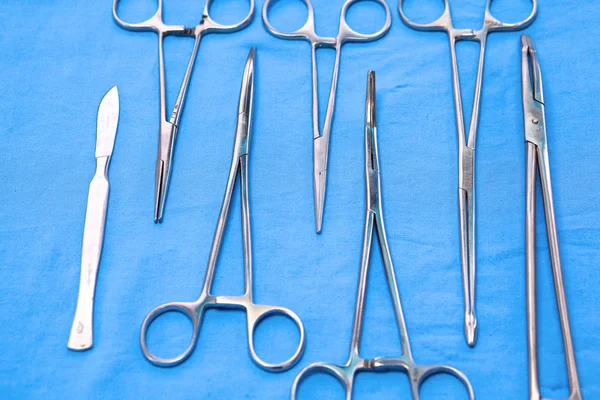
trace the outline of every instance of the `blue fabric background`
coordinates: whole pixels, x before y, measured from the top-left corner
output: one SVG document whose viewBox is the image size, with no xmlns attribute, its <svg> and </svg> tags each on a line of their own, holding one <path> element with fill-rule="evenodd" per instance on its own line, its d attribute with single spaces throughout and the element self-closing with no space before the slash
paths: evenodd
<svg viewBox="0 0 600 400">
<path fill-rule="evenodd" d="M 478 399 L 526 399 L 528 390 L 525 307 L 525 151 L 522 121 L 519 31 L 489 36 L 477 152 L 477 299 L 480 334 L 476 349 L 466 348 L 462 325 L 463 309 L 457 207 L 457 145 L 447 39 L 443 33 L 414 32 L 402 23 L 392 0 L 392 27 L 385 39 L 367 44 L 349 44 L 343 48 L 331 147 L 328 191 L 323 234 L 315 235 L 312 190 L 310 51 L 306 42 L 283 41 L 268 35 L 259 19 L 263 1 L 258 1 L 254 20 L 247 30 L 229 35 L 209 35 L 202 41 L 181 124 L 164 224 L 152 223 L 158 120 L 158 63 L 156 34 L 125 32 L 112 21 L 110 1 L 2 1 L 0 114 L 2 122 L 0 185 L 0 394 L 1 398 L 285 399 L 299 369 L 314 361 L 345 362 L 348 353 L 364 222 L 363 123 L 367 69 L 376 69 L 380 155 L 386 224 L 415 358 L 420 363 L 447 363 L 462 369 L 473 383 Z M 549 145 L 559 234 L 570 315 L 581 382 L 585 399 L 600 399 L 600 325 L 598 296 L 600 251 L 599 78 L 600 49 L 598 45 L 600 3 L 591 0 L 541 1 L 538 18 L 528 30 L 537 46 L 544 76 Z M 307 351 L 298 366 L 283 374 L 266 373 L 253 364 L 247 352 L 244 314 L 236 311 L 209 311 L 196 351 L 187 362 L 171 370 L 154 367 L 143 358 L 139 345 L 139 324 L 150 309 L 167 301 L 198 298 L 230 163 L 239 90 L 244 61 L 252 44 L 258 47 L 255 112 L 250 157 L 250 191 L 256 301 L 293 308 L 303 320 L 307 331 Z M 83 354 L 65 348 L 76 303 L 82 235 L 88 186 L 95 167 L 94 155 L 96 112 L 102 96 L 115 84 L 119 86 L 121 114 L 110 173 L 111 190 L 103 254 L 96 294 L 94 349 Z M 567 397 L 567 380 L 541 209 L 538 205 L 541 384 L 545 396 Z M 400 347 L 378 247 L 372 256 L 362 355 L 399 355 Z M 234 294 L 242 292 L 242 245 L 238 188 L 221 252 L 213 293 Z M 282 361 L 294 350 L 298 335 L 292 323 L 276 317 L 258 328 L 257 349 L 267 360 Z M 399 373 L 364 373 L 356 381 L 354 399 L 410 398 L 407 378 Z M 185 348 L 191 329 L 184 317 L 170 315 L 156 322 L 149 339 L 152 349 L 165 357 Z M 175 100 L 194 40 L 170 36 L 166 41 L 169 114 Z M 467 119 L 470 113 L 476 69 L 477 44 L 459 44 L 459 57 Z M 421 389 L 423 399 L 466 399 L 466 391 L 450 376 L 436 376 Z M 335 36 L 342 0 L 314 0 L 317 33 Z M 166 0 L 165 21 L 192 26 L 200 18 L 203 2 Z M 300 398 L 344 398 L 338 383 L 328 376 L 313 376 L 300 389 Z M 453 1 L 456 26 L 480 28 L 485 0 Z M 352 26 L 371 32 L 383 21 L 383 11 L 367 2 L 353 7 L 348 16 Z M 321 115 L 325 108 L 333 62 L 333 50 L 319 51 Z M 279 27 L 298 27 L 303 7 L 285 3 L 273 8 L 273 20 Z M 216 1 L 211 10 L 216 20 L 230 22 L 243 15 L 244 1 Z M 514 21 L 528 14 L 529 1 L 495 1 L 496 15 Z M 139 22 L 152 14 L 153 1 L 123 1 L 122 18 Z M 409 16 L 434 17 L 442 2 L 407 2 Z"/>
</svg>

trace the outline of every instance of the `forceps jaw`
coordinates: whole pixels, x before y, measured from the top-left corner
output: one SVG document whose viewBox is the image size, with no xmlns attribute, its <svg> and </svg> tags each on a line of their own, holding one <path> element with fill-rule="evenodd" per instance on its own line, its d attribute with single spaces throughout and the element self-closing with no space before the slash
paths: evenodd
<svg viewBox="0 0 600 400">
<path fill-rule="evenodd" d="M 545 122 L 543 89 L 541 71 L 534 44 L 531 38 L 527 35 L 521 35 L 522 51 L 522 89 L 524 118 L 525 140 L 539 147 L 546 147 L 546 129 Z"/>
<path fill-rule="evenodd" d="M 380 179 L 379 160 L 377 142 L 377 129 L 376 106 L 375 73 L 372 69 L 368 71 L 366 103 L 365 110 L 366 117 L 365 122 L 365 173 L 366 179 L 367 209 L 375 214 L 379 214 L 381 210 L 381 186 Z"/>
<path fill-rule="evenodd" d="M 320 234 L 322 227 L 326 191 L 328 152 L 328 138 L 321 136 L 313 140 L 313 179 L 314 199 L 316 232 Z"/>
<path fill-rule="evenodd" d="M 163 215 L 170 177 L 175 142 L 178 130 L 178 126 L 168 121 L 162 121 L 161 124 L 158 155 L 156 166 L 155 200 L 154 215 L 154 223 L 162 222 Z"/>
</svg>

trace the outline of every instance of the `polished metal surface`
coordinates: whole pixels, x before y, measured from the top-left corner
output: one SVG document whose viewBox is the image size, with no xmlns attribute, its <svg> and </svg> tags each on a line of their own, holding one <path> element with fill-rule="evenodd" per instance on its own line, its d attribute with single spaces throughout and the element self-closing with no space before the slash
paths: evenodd
<svg viewBox="0 0 600 400">
<path fill-rule="evenodd" d="M 348 25 L 346 17 L 349 7 L 362 0 L 349 0 L 345 2 L 341 10 L 339 29 L 337 37 L 333 38 L 317 36 L 315 30 L 313 5 L 310 0 L 302 0 L 306 5 L 308 14 L 305 24 L 299 29 L 293 32 L 282 32 L 273 27 L 269 21 L 268 14 L 270 6 L 278 0 L 266 0 L 262 13 L 263 22 L 268 32 L 279 38 L 286 39 L 299 39 L 308 41 L 311 47 L 312 59 L 312 104 L 313 142 L 313 176 L 316 228 L 317 233 L 321 233 L 325 200 L 330 137 L 335 105 L 336 92 L 340 66 L 341 48 L 346 42 L 367 42 L 376 40 L 384 36 L 389 30 L 391 23 L 391 12 L 385 0 L 369 0 L 381 5 L 385 9 L 386 17 L 384 25 L 379 31 L 371 34 L 362 34 L 355 31 Z M 335 49 L 335 61 L 323 130 L 319 127 L 319 103 L 316 49 L 326 47 Z"/>
<path fill-rule="evenodd" d="M 238 31 L 246 27 L 251 22 L 254 12 L 254 0 L 249 0 L 250 8 L 246 17 L 236 24 L 228 25 L 223 25 L 216 22 L 210 17 L 209 11 L 213 0 L 207 0 L 200 23 L 193 27 L 186 27 L 178 25 L 169 25 L 164 23 L 162 15 L 163 8 L 162 0 L 157 0 L 157 9 L 154 15 L 146 21 L 134 24 L 125 22 L 119 18 L 118 11 L 119 0 L 113 0 L 113 17 L 117 24 L 125 29 L 133 31 L 155 31 L 158 35 L 159 73 L 160 99 L 160 115 L 159 142 L 156 169 L 156 182 L 154 220 L 158 223 L 162 221 L 168 186 L 171 173 L 172 160 L 175 142 L 179 127 L 179 123 L 197 53 L 202 37 L 206 34 L 215 32 L 220 33 L 225 33 Z M 191 36 L 195 38 L 195 42 L 179 93 L 169 120 L 167 120 L 166 84 L 163 40 L 166 35 Z"/>
<path fill-rule="evenodd" d="M 366 107 L 365 146 L 366 199 L 367 203 L 360 271 L 349 358 L 347 362 L 341 365 L 319 362 L 305 367 L 297 376 L 292 386 L 291 395 L 292 400 L 296 399 L 298 386 L 303 379 L 310 374 L 320 372 L 329 374 L 338 379 L 344 386 L 347 400 L 352 398 L 354 379 L 359 371 L 400 371 L 408 374 L 413 399 L 419 400 L 419 388 L 428 377 L 440 373 L 452 374 L 465 385 L 470 399 L 474 399 L 474 392 L 468 379 L 462 372 L 453 367 L 442 365 L 421 365 L 416 363 L 413 358 L 407 329 L 385 229 L 382 206 L 380 173 L 377 143 L 377 131 L 375 101 L 375 72 L 369 71 L 368 78 Z M 402 355 L 396 358 L 380 357 L 372 359 L 365 359 L 360 356 L 359 352 L 367 285 L 367 280 L 373 232 L 375 228 L 378 236 L 389 289 L 391 294 L 402 347 Z"/>
<path fill-rule="evenodd" d="M 142 323 L 140 340 L 143 353 L 150 362 L 158 366 L 167 367 L 178 365 L 187 359 L 195 348 L 205 312 L 210 308 L 232 309 L 232 308 L 245 310 L 247 317 L 247 333 L 249 350 L 252 360 L 263 369 L 271 371 L 284 371 L 296 364 L 304 350 L 305 336 L 303 324 L 297 315 L 288 308 L 266 305 L 255 304 L 253 300 L 251 231 L 250 224 L 248 167 L 249 144 L 251 127 L 254 80 L 254 59 L 255 51 L 253 47 L 248 57 L 243 76 L 233 156 L 228 181 L 213 240 L 203 287 L 199 299 L 193 302 L 173 302 L 164 304 L 151 311 Z M 245 293 L 240 296 L 216 296 L 211 293 L 211 288 L 235 184 L 239 171 L 242 212 L 242 226 L 244 257 L 244 271 Z M 271 315 L 282 315 L 291 319 L 298 327 L 300 338 L 298 348 L 291 358 L 281 363 L 274 364 L 263 361 L 255 352 L 254 341 L 254 333 L 259 322 Z M 149 351 L 146 340 L 149 327 L 156 318 L 169 311 L 176 311 L 188 316 L 193 325 L 193 335 L 188 348 L 178 357 L 167 359 L 157 357 Z"/>
<path fill-rule="evenodd" d="M 464 302 L 465 306 L 464 317 L 464 327 L 467 342 L 469 346 L 475 346 L 477 335 L 477 320 L 475 308 L 476 284 L 475 227 L 475 147 L 483 78 L 484 60 L 488 33 L 499 31 L 511 31 L 523 29 L 531 24 L 536 16 L 538 7 L 537 0 L 532 0 L 532 10 L 529 16 L 521 22 L 515 23 L 502 23 L 491 14 L 491 6 L 492 0 L 486 0 L 485 12 L 483 25 L 480 30 L 454 28 L 449 4 L 449 0 L 443 0 L 445 6 L 442 15 L 436 20 L 430 23 L 418 23 L 411 20 L 405 15 L 403 7 L 404 0 L 398 0 L 398 7 L 401 18 L 406 25 L 416 30 L 429 31 L 441 31 L 446 32 L 449 39 L 452 70 L 452 77 L 456 124 L 458 133 L 459 155 L 459 188 L 458 192 L 459 202 L 461 249 L 461 259 L 463 275 Z M 468 134 L 466 132 L 456 52 L 456 43 L 463 40 L 480 42 L 480 50 L 472 110 Z"/>
<path fill-rule="evenodd" d="M 113 150 L 119 116 L 119 99 L 117 87 L 115 85 L 103 98 L 99 107 L 97 120 L 96 161 L 96 171 L 89 188 L 84 229 L 79 290 L 76 310 L 68 343 L 68 349 L 79 351 L 90 349 L 93 345 L 93 315 L 95 288 L 103 241 L 109 192 L 108 169 Z"/>
<path fill-rule="evenodd" d="M 570 392 L 568 400 L 577 400 L 582 399 L 569 320 L 559 249 L 552 190 L 547 141 L 542 79 L 537 53 L 532 39 L 525 34 L 521 37 L 522 51 L 522 85 L 524 120 L 525 136 L 527 149 L 526 224 L 526 257 L 528 342 L 530 394 L 530 400 L 541 400 L 538 376 L 536 290 L 536 172 L 539 172 L 546 220 L 546 229 L 560 321 L 563 339 Z"/>
</svg>

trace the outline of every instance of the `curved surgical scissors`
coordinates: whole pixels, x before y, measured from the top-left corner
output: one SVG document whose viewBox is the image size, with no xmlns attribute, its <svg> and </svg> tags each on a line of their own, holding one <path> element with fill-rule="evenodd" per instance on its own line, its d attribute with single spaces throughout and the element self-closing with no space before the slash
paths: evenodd
<svg viewBox="0 0 600 400">
<path fill-rule="evenodd" d="M 530 400 L 541 400 L 538 377 L 537 336 L 536 275 L 536 172 L 539 172 L 546 219 L 546 228 L 558 307 L 563 339 L 570 391 L 569 400 L 581 400 L 582 396 L 579 382 L 574 349 L 568 315 L 566 297 L 562 273 L 553 198 L 546 131 L 545 110 L 541 72 L 536 50 L 532 39 L 524 34 L 521 38 L 522 50 L 522 89 L 525 135 L 527 150 L 526 209 L 526 249 L 527 305 Z"/>
<path fill-rule="evenodd" d="M 252 253 L 249 203 L 248 158 L 253 98 L 254 74 L 254 48 L 249 54 L 244 73 L 239 105 L 236 133 L 232 163 L 212 245 L 206 274 L 201 294 L 198 300 L 191 302 L 173 302 L 164 304 L 151 311 L 142 323 L 140 340 L 143 353 L 150 362 L 158 366 L 167 367 L 178 365 L 187 359 L 195 348 L 204 315 L 208 308 L 241 309 L 246 310 L 249 351 L 253 361 L 263 369 L 273 371 L 283 371 L 293 366 L 299 359 L 304 349 L 305 337 L 303 324 L 297 315 L 288 308 L 255 304 L 252 295 Z M 242 213 L 242 230 L 243 236 L 245 293 L 240 296 L 215 296 L 210 293 L 221 243 L 223 236 L 238 171 L 240 172 L 240 178 Z M 267 363 L 258 356 L 254 347 L 254 333 L 257 326 L 263 319 L 276 313 L 292 319 L 299 329 L 300 341 L 295 354 L 288 360 L 278 364 Z M 181 312 L 191 320 L 193 327 L 193 334 L 188 348 L 178 357 L 167 359 L 157 357 L 148 350 L 146 339 L 148 328 L 157 317 L 169 311 Z"/>
<path fill-rule="evenodd" d="M 146 21 L 139 23 L 127 23 L 119 18 L 117 9 L 120 0 L 113 0 L 113 17 L 117 24 L 126 30 L 135 31 L 155 31 L 158 35 L 160 110 L 159 142 L 156 169 L 156 181 L 154 219 L 156 223 L 162 221 L 171 170 L 174 145 L 179 127 L 179 123 L 197 52 L 202 38 L 206 33 L 219 32 L 225 33 L 238 31 L 246 27 L 251 21 L 254 11 L 254 0 L 249 0 L 250 9 L 246 17 L 238 23 L 231 25 L 223 25 L 216 22 L 209 15 L 210 6 L 214 0 L 207 0 L 205 6 L 201 21 L 194 27 L 186 27 L 178 25 L 168 25 L 164 23 L 162 15 L 162 0 L 157 0 L 157 8 L 155 14 Z M 195 37 L 195 42 L 179 93 L 169 120 L 166 115 L 166 85 L 163 40 L 166 35 L 191 36 Z"/>
<path fill-rule="evenodd" d="M 443 365 L 421 365 L 416 363 L 413 358 L 407 329 L 385 229 L 382 207 L 380 173 L 377 143 L 375 99 L 375 73 L 369 70 L 367 92 L 365 134 L 365 152 L 366 196 L 367 204 L 360 272 L 349 359 L 344 365 L 338 365 L 320 362 L 309 365 L 300 372 L 294 381 L 291 392 L 291 399 L 295 400 L 298 386 L 302 379 L 311 373 L 322 372 L 327 373 L 338 379 L 344 385 L 347 400 L 351 400 L 354 380 L 356 373 L 364 370 L 379 371 L 397 370 L 408 374 L 413 399 L 419 400 L 419 387 L 428 377 L 440 373 L 446 373 L 454 376 L 464 384 L 468 391 L 470 399 L 474 400 L 474 393 L 468 378 L 456 368 Z M 393 358 L 379 357 L 369 360 L 362 358 L 359 354 L 360 340 L 366 292 L 371 247 L 374 228 L 377 233 L 390 292 L 398 325 L 402 348 L 402 356 Z"/>
<path fill-rule="evenodd" d="M 436 20 L 430 23 L 417 23 L 410 20 L 405 14 L 403 8 L 403 0 L 398 0 L 398 9 L 403 22 L 408 26 L 416 30 L 429 31 L 442 31 L 447 33 L 449 39 L 452 69 L 452 77 L 456 124 L 458 133 L 459 151 L 459 204 L 462 272 L 465 309 L 464 324 L 466 339 L 469 346 L 474 346 L 476 341 L 477 323 L 475 308 L 475 270 L 476 266 L 475 249 L 475 149 L 483 76 L 485 50 L 488 33 L 496 31 L 511 31 L 523 29 L 532 23 L 537 13 L 537 0 L 532 0 L 532 10 L 529 16 L 521 22 L 515 23 L 502 23 L 491 14 L 491 6 L 492 0 L 486 0 L 486 4 L 483 25 L 480 30 L 454 28 L 449 4 L 449 0 L 443 0 L 445 6 L 442 15 Z M 476 41 L 480 43 L 480 50 L 476 82 L 468 137 L 466 133 L 456 52 L 456 42 L 461 40 Z"/>
<path fill-rule="evenodd" d="M 346 16 L 349 9 L 352 5 L 362 0 L 347 0 L 341 8 L 339 29 L 337 37 L 333 38 L 318 36 L 315 31 L 313 6 L 310 0 L 301 0 L 307 5 L 307 19 L 304 25 L 296 31 L 287 33 L 279 31 L 270 24 L 268 17 L 269 8 L 275 0 L 266 0 L 262 13 L 263 22 L 267 30 L 274 36 L 284 39 L 300 39 L 308 41 L 311 45 L 312 59 L 312 117 L 314 139 L 313 144 L 313 181 L 316 227 L 317 234 L 321 231 L 322 226 L 325 198 L 330 137 L 333 118 L 340 62 L 341 48 L 346 42 L 367 42 L 376 40 L 384 36 L 390 28 L 391 22 L 391 12 L 385 0 L 369 0 L 381 5 L 385 9 L 386 17 L 384 25 L 379 31 L 371 34 L 361 34 L 352 29 L 347 22 Z M 335 61 L 323 130 L 319 126 L 319 105 L 317 67 L 316 62 L 316 50 L 323 47 L 335 48 Z"/>
</svg>

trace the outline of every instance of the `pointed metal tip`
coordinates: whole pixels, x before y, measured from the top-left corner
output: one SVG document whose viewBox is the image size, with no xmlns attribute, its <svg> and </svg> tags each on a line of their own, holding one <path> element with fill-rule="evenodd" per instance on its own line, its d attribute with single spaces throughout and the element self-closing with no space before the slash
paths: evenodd
<svg viewBox="0 0 600 400">
<path fill-rule="evenodd" d="M 115 85 L 105 94 L 104 98 L 115 97 L 118 101 L 119 95 L 119 94 L 117 86 Z"/>
<path fill-rule="evenodd" d="M 528 97 L 531 96 L 538 102 L 544 104 L 543 87 L 541 71 L 534 42 L 530 36 L 524 34 L 521 36 L 522 50 L 522 80 L 524 87 L 523 95 Z"/>
<path fill-rule="evenodd" d="M 317 233 L 321 233 L 323 220 L 324 211 L 325 195 L 326 185 L 327 169 L 319 172 L 314 176 L 315 204 L 316 232 Z"/>
<path fill-rule="evenodd" d="M 256 47 L 252 47 L 249 52 L 246 62 L 244 70 L 242 83 L 238 107 L 238 114 L 246 113 L 249 121 L 250 112 L 252 108 L 253 96 L 254 74 L 254 63 L 256 51 Z"/>
<path fill-rule="evenodd" d="M 467 343 L 469 347 L 474 347 L 476 343 L 477 337 L 477 320 L 474 314 L 470 314 L 465 316 L 465 334 Z"/>
<path fill-rule="evenodd" d="M 160 208 L 160 204 L 158 204 L 158 200 L 159 202 L 158 198 L 157 201 L 155 205 L 154 219 L 154 223 L 161 223 L 162 221 L 162 212 Z"/>
<path fill-rule="evenodd" d="M 535 50 L 535 46 L 534 46 L 532 38 L 528 35 L 526 34 L 522 34 L 521 36 L 521 40 L 522 46 L 531 48 L 531 49 Z"/>
<path fill-rule="evenodd" d="M 157 162 L 156 171 L 156 184 L 155 199 L 154 218 L 154 222 L 158 223 L 162 222 L 163 216 L 164 207 L 166 196 L 167 186 L 168 182 L 167 171 L 165 171 L 165 164 L 160 158 Z"/>
<path fill-rule="evenodd" d="M 112 102 L 116 100 L 116 102 L 118 105 L 119 95 L 117 86 L 113 86 L 110 90 L 106 92 L 102 99 L 101 103 L 105 101 L 110 102 Z"/>
<path fill-rule="evenodd" d="M 157 189 L 157 191 L 155 199 L 154 222 L 157 223 L 161 223 L 163 218 L 164 200 L 164 198 L 161 192 Z"/>
<path fill-rule="evenodd" d="M 253 74 L 254 70 L 254 63 L 256 56 L 256 48 L 252 47 L 249 52 L 248 55 L 245 68 L 245 73 L 249 73 L 248 72 Z"/>
</svg>

